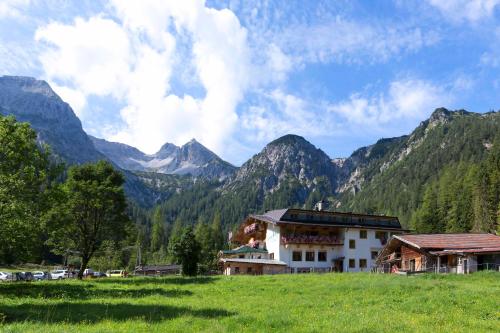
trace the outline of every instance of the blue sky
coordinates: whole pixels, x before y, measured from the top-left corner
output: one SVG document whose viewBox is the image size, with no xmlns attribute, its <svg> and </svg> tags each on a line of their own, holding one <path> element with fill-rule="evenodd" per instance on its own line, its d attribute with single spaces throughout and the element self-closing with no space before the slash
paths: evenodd
<svg viewBox="0 0 500 333">
<path fill-rule="evenodd" d="M 438 107 L 483 112 L 498 109 L 500 104 L 500 0 L 354 1 L 214 1 L 117 0 L 101 1 L 31 0 L 1 0 L 0 5 L 0 75 L 27 75 L 47 80 L 58 94 L 73 107 L 87 133 L 131 145 L 152 154 L 168 141 L 180 145 L 194 137 L 228 161 L 238 165 L 262 149 L 267 142 L 288 133 L 300 134 L 333 157 L 346 157 L 356 148 L 373 143 L 380 138 L 407 134 Z"/>
</svg>

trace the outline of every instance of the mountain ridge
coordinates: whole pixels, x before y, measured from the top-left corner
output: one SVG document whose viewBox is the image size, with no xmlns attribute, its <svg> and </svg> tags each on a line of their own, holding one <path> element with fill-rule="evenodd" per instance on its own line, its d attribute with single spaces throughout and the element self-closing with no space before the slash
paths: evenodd
<svg viewBox="0 0 500 333">
<path fill-rule="evenodd" d="M 134 147 L 122 143 L 112 142 L 90 136 L 96 149 L 113 161 L 119 166 L 130 171 L 151 172 L 155 172 L 164 174 L 183 175 L 189 174 L 196 177 L 222 180 L 233 174 L 236 169 L 233 165 L 223 160 L 210 150 L 194 139 L 179 147 L 171 143 L 165 143 L 155 154 L 147 154 Z"/>
<path fill-rule="evenodd" d="M 421 204 L 425 189 L 440 176 L 442 170 L 456 167 L 460 163 L 478 163 L 484 159 L 500 137 L 500 112 L 477 113 L 461 110 L 437 109 L 410 133 L 399 137 L 378 139 L 374 144 L 359 148 L 347 157 L 333 159 L 301 136 L 288 134 L 271 141 L 260 151 L 238 168 L 227 163 L 194 139 L 180 147 L 167 142 L 154 154 L 148 155 L 133 147 L 87 136 L 70 106 L 59 98 L 44 81 L 21 77 L 0 77 L 0 114 L 14 114 L 19 120 L 30 122 L 42 141 L 50 144 L 55 154 L 68 160 L 70 165 L 107 158 L 120 168 L 127 178 L 126 190 L 129 196 L 146 207 L 158 203 L 165 212 L 165 223 L 172 223 L 177 219 L 194 222 L 201 216 L 209 218 L 218 212 L 227 226 L 233 226 L 248 214 L 284 207 L 311 208 L 316 201 L 327 199 L 334 209 L 345 211 L 375 212 L 400 216 L 402 223 L 407 225 Z"/>
</svg>

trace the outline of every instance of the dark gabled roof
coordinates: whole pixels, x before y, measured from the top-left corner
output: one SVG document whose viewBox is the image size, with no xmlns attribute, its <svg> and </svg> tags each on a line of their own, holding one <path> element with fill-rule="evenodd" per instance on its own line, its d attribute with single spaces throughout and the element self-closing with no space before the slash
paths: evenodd
<svg viewBox="0 0 500 333">
<path fill-rule="evenodd" d="M 500 236 L 486 233 L 462 233 L 458 234 L 410 234 L 393 236 L 397 239 L 414 247 L 424 249 L 446 249 L 450 250 L 465 249 L 470 249 L 493 248 L 500 247 Z"/>
<path fill-rule="evenodd" d="M 307 210 L 301 209 L 281 209 L 269 211 L 261 215 L 251 215 L 250 217 L 267 223 L 278 224 L 300 224 L 324 226 L 368 227 L 370 228 L 393 229 L 401 230 L 401 225 L 397 217 L 389 216 L 339 212 Z"/>
<path fill-rule="evenodd" d="M 137 266 L 135 270 L 138 271 L 159 271 L 172 270 L 176 270 L 181 268 L 181 265 L 171 264 L 167 265 L 145 265 Z"/>
<path fill-rule="evenodd" d="M 222 253 L 226 255 L 231 254 L 235 254 L 254 253 L 268 253 L 268 251 L 263 249 L 254 248 L 246 245 L 244 245 L 237 248 L 230 250 L 225 250 L 221 251 Z"/>
</svg>

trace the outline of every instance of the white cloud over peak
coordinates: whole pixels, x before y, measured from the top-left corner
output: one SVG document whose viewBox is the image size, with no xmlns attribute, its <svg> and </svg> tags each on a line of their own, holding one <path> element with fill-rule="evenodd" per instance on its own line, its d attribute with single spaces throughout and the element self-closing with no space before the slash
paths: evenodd
<svg viewBox="0 0 500 333">
<path fill-rule="evenodd" d="M 280 136 L 291 133 L 309 137 L 324 136 L 330 135 L 338 129 L 335 120 L 330 116 L 324 112 L 325 106 L 322 102 L 311 102 L 289 93 L 287 93 L 280 89 L 277 89 L 261 97 L 264 99 L 259 105 L 251 105 L 241 118 L 241 128 L 248 130 L 249 136 L 245 139 L 265 143 Z"/>
<path fill-rule="evenodd" d="M 438 9 L 444 17 L 451 21 L 458 22 L 467 21 L 473 23 L 479 22 L 481 20 L 489 18 L 493 16 L 497 6 L 500 5 L 500 0 L 427 0 L 427 2 Z"/>
<path fill-rule="evenodd" d="M 412 121 L 422 120 L 436 108 L 442 106 L 448 106 L 454 99 L 453 95 L 450 91 L 423 80 L 413 79 L 403 79 L 394 81 L 390 83 L 387 93 L 370 96 L 358 93 L 352 94 L 349 99 L 329 106 L 329 111 L 339 115 L 353 123 L 367 125 L 374 128 L 380 127 L 392 122 L 414 120 Z"/>
</svg>

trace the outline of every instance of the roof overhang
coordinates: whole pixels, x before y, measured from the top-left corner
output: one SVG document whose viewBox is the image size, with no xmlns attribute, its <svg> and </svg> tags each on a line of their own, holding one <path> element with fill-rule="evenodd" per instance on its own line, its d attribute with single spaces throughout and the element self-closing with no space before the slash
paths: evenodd
<svg viewBox="0 0 500 333">
<path fill-rule="evenodd" d="M 500 247 L 494 247 L 492 248 L 488 248 L 466 249 L 448 249 L 440 251 L 430 251 L 431 254 L 439 256 L 453 254 L 471 254 L 492 253 L 500 253 Z"/>
<path fill-rule="evenodd" d="M 276 260 L 268 259 L 253 259 L 233 258 L 223 258 L 219 261 L 226 263 L 226 262 L 231 263 L 231 262 L 238 263 L 256 264 L 269 265 L 275 265 L 286 266 L 288 265 L 284 262 Z"/>
</svg>

